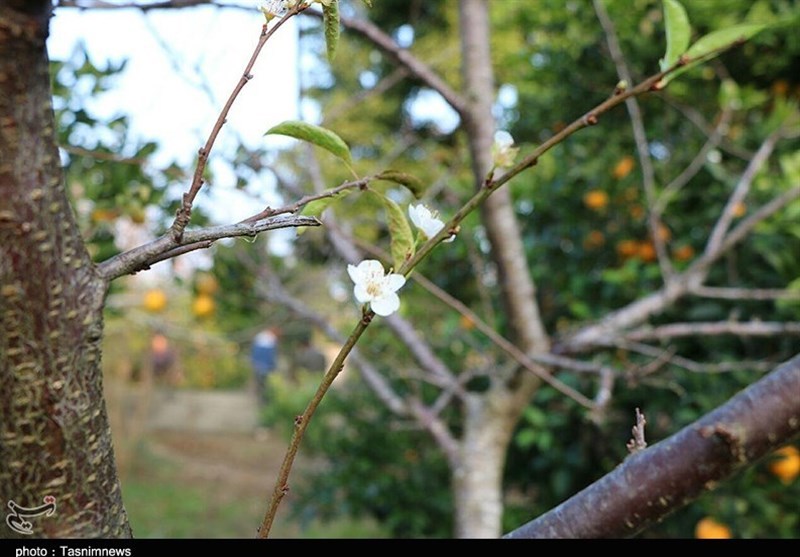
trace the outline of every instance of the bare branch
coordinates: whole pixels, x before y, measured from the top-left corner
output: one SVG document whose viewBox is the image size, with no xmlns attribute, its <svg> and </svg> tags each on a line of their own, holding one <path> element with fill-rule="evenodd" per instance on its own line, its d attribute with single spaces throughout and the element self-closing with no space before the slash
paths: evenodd
<svg viewBox="0 0 800 557">
<path fill-rule="evenodd" d="M 341 17 L 341 23 L 345 28 L 356 32 L 367 39 L 397 62 L 400 66 L 406 69 L 410 74 L 441 95 L 450 106 L 463 118 L 467 110 L 467 102 L 438 75 L 431 68 L 415 57 L 407 50 L 402 48 L 388 35 L 369 21 L 360 19 Z M 323 16 L 319 11 L 308 10 L 305 14 L 319 18 Z"/>
<path fill-rule="evenodd" d="M 154 10 L 173 9 L 203 6 L 207 5 L 222 8 L 236 9 L 250 11 L 254 11 L 253 5 L 219 3 L 212 0 L 169 0 L 157 2 L 144 3 L 140 2 L 110 2 L 102 0 L 59 0 L 56 7 L 100 10 L 123 9 L 137 9 L 143 12 Z"/>
<path fill-rule="evenodd" d="M 726 362 L 711 364 L 701 363 L 694 360 L 673 354 L 668 354 L 668 363 L 694 373 L 724 373 L 743 370 L 760 372 L 764 372 L 773 369 L 777 365 L 775 361 L 746 361 Z M 666 353 L 663 349 L 645 344 L 622 339 L 616 339 L 612 346 L 621 349 L 653 357 L 658 360 L 663 358 Z"/>
<path fill-rule="evenodd" d="M 298 3 L 292 8 L 270 28 L 265 24 L 262 28 L 259 39 L 249 60 L 245 67 L 241 76 L 220 113 L 204 145 L 198 152 L 198 159 L 193 178 L 189 191 L 184 193 L 181 206 L 178 210 L 170 231 L 175 240 L 180 244 L 185 229 L 189 222 L 191 217 L 192 206 L 196 197 L 204 183 L 203 177 L 207 163 L 217 137 L 226 121 L 230 110 L 244 86 L 252 79 L 252 69 L 267 41 L 292 17 L 306 9 L 305 3 Z"/>
<path fill-rule="evenodd" d="M 667 252 L 664 236 L 660 233 L 663 226 L 660 212 L 654 210 L 656 198 L 655 185 L 655 176 L 646 132 L 640 107 L 636 97 L 631 97 L 624 101 L 630 118 L 638 157 L 642 172 L 643 188 L 648 210 L 648 224 L 662 274 L 667 281 L 674 271 Z M 616 67 L 618 76 L 625 84 L 631 84 L 633 80 L 617 38 L 615 27 L 606 10 L 602 0 L 593 0 L 595 11 L 603 29 L 612 59 Z"/>
<path fill-rule="evenodd" d="M 632 429 L 632 439 L 628 442 L 626 446 L 630 454 L 634 454 L 646 448 L 647 444 L 645 438 L 645 432 L 646 420 L 644 414 L 641 413 L 639 408 L 635 408 L 636 422 Z"/>
<path fill-rule="evenodd" d="M 790 299 L 800 298 L 800 290 L 780 289 L 758 289 L 727 287 L 708 287 L 702 286 L 691 290 L 693 295 L 709 298 L 736 300 L 767 300 Z"/>
<path fill-rule="evenodd" d="M 647 320 L 650 316 L 658 314 L 682 297 L 702 286 L 713 263 L 749 234 L 756 225 L 786 206 L 795 199 L 800 198 L 800 185 L 771 200 L 745 219 L 718 242 L 709 242 L 705 251 L 684 273 L 675 276 L 661 289 L 635 301 L 622 308 L 607 315 L 598 323 L 582 328 L 565 339 L 560 349 L 569 351 L 585 349 L 590 346 L 609 344 L 609 338 L 619 331 L 639 324 Z M 772 144 L 768 138 L 759 151 L 763 156 L 754 157 L 743 174 L 735 190 L 746 190 L 772 149 L 763 146 Z M 724 233 L 728 226 L 718 221 L 717 227 Z"/>
<path fill-rule="evenodd" d="M 708 414 L 666 439 L 625 459 L 616 469 L 557 507 L 507 534 L 506 538 L 609 538 L 633 536 L 714 487 L 718 483 L 761 458 L 800 433 L 800 372 L 800 355 L 797 355 Z"/>
<path fill-rule="evenodd" d="M 747 336 L 759 336 L 800 335 L 800 322 L 791 322 L 787 323 L 754 321 L 750 322 L 741 322 L 723 321 L 725 322 L 677 323 L 654 327 L 644 327 L 621 334 L 622 338 L 633 341 L 654 340 L 662 340 L 670 338 L 693 336 L 731 335 L 746 337 Z"/>
<path fill-rule="evenodd" d="M 727 132 L 733 113 L 733 111 L 727 106 L 722 112 L 716 125 L 707 139 L 705 143 L 685 169 L 669 183 L 665 186 L 654 205 L 653 211 L 659 214 L 663 213 L 669 203 L 674 197 L 704 166 L 707 160 L 708 153 L 719 145 L 721 140 Z"/>
<path fill-rule="evenodd" d="M 734 210 L 737 204 L 743 201 L 749 190 L 753 180 L 773 151 L 782 133 L 782 129 L 779 128 L 764 141 L 749 163 L 728 200 L 708 240 L 705 251 L 706 256 L 720 251 L 726 234 L 734 218 Z"/>
<path fill-rule="evenodd" d="M 245 222 L 185 231 L 182 240 L 178 241 L 168 233 L 153 241 L 115 256 L 97 265 L 98 273 L 107 281 L 148 268 L 153 263 L 164 260 L 167 253 L 171 257 L 209 245 L 218 239 L 240 237 L 254 237 L 263 231 L 285 228 L 307 226 L 318 226 L 322 223 L 313 217 L 295 216 L 285 216 L 281 215 L 253 222 Z"/>
</svg>

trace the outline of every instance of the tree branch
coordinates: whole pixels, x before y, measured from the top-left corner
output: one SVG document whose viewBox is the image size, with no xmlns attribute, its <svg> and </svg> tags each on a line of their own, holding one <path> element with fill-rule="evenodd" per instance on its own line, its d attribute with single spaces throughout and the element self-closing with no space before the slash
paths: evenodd
<svg viewBox="0 0 800 557">
<path fill-rule="evenodd" d="M 800 290 L 780 289 L 758 289 L 727 287 L 709 287 L 701 286 L 692 290 L 691 294 L 701 297 L 734 300 L 762 300 L 795 299 L 800 298 Z"/>
<path fill-rule="evenodd" d="M 154 263 L 165 259 L 167 254 L 171 257 L 207 246 L 219 239 L 238 237 L 253 237 L 262 232 L 275 229 L 306 226 L 320 226 L 320 221 L 313 217 L 281 215 L 253 222 L 244 222 L 186 231 L 179 242 L 169 232 L 153 241 L 113 257 L 97 265 L 98 274 L 107 281 L 146 269 Z"/>
<path fill-rule="evenodd" d="M 675 276 L 661 289 L 635 301 L 620 309 L 606 315 L 599 323 L 587 326 L 568 336 L 561 344 L 559 350 L 578 351 L 590 346 L 607 343 L 609 337 L 624 329 L 643 323 L 650 317 L 659 313 L 684 296 L 702 286 L 712 265 L 736 244 L 744 239 L 758 223 L 769 217 L 792 201 L 800 196 L 800 187 L 796 187 L 773 199 L 743 221 L 725 236 L 727 225 L 719 220 L 714 230 L 721 229 L 722 240 L 709 240 L 706 251 L 684 272 Z M 747 191 L 758 170 L 762 167 L 774 147 L 773 138 L 777 140 L 778 135 L 774 134 L 767 139 L 748 165 L 735 188 L 736 191 Z M 732 211 L 732 208 L 726 206 L 725 211 Z"/>
<path fill-rule="evenodd" d="M 402 48 L 388 35 L 368 20 L 341 17 L 341 23 L 344 27 L 361 35 L 368 40 L 394 60 L 402 67 L 406 68 L 410 74 L 441 95 L 452 108 L 463 118 L 468 108 L 466 100 L 452 88 L 438 75 L 431 68 L 414 56 L 407 50 Z M 321 18 L 323 13 L 315 10 L 307 10 L 306 15 Z"/>
<path fill-rule="evenodd" d="M 625 459 L 616 469 L 557 507 L 507 534 L 505 538 L 608 538 L 633 536 L 713 488 L 716 484 L 768 454 L 800 433 L 800 355 L 797 355 L 754 384 L 742 391 L 720 407 L 666 439 Z"/>
<path fill-rule="evenodd" d="M 216 139 L 227 119 L 228 114 L 239 94 L 252 77 L 251 71 L 262 50 L 266 43 L 278 29 L 292 17 L 306 9 L 305 4 L 299 3 L 294 6 L 269 29 L 265 23 L 262 27 L 261 33 L 250 59 L 246 65 L 240 78 L 221 111 L 204 145 L 198 152 L 198 160 L 189 192 L 184 193 L 181 206 L 178 210 L 170 231 L 174 239 L 180 244 L 184 231 L 190 220 L 193 202 L 204 183 L 203 177 L 208 160 L 215 143 Z"/>
<path fill-rule="evenodd" d="M 648 140 L 640 107 L 636 97 L 630 97 L 625 102 L 630 119 L 639 162 L 641 167 L 643 188 L 648 209 L 648 225 L 664 280 L 669 280 L 674 271 L 666 249 L 665 240 L 660 232 L 663 226 L 660 213 L 654 209 L 656 199 L 654 170 L 650 153 Z M 619 43 L 614 25 L 606 10 L 602 0 L 593 0 L 595 11 L 603 29 L 612 59 L 616 67 L 618 76 L 624 83 L 629 84 L 634 81 L 629 70 Z"/>
<path fill-rule="evenodd" d="M 622 334 L 622 338 L 629 341 L 662 340 L 671 338 L 693 336 L 732 335 L 745 337 L 754 336 L 800 335 L 800 322 L 791 322 L 787 323 L 754 321 L 750 322 L 739 322 L 726 321 L 718 322 L 676 323 L 654 327 L 644 327 Z"/>
</svg>

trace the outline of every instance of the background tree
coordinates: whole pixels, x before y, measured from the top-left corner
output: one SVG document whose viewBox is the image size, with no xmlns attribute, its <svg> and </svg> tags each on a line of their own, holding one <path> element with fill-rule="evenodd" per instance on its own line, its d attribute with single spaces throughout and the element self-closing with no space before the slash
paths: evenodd
<svg viewBox="0 0 800 557">
<path fill-rule="evenodd" d="M 640 379 L 669 364 L 690 367 L 698 363 L 670 352 L 681 347 L 656 352 L 641 342 L 653 339 L 662 342 L 686 331 L 693 335 L 701 333 L 793 334 L 792 324 L 764 323 L 748 314 L 742 325 L 730 326 L 727 320 L 686 325 L 686 313 L 679 311 L 672 316 L 668 310 L 680 310 L 676 303 L 690 294 L 699 294 L 713 269 L 720 273 L 719 282 L 725 285 L 731 269 L 719 270 L 714 264 L 750 234 L 755 226 L 783 209 L 800 195 L 786 171 L 792 159 L 771 177 L 785 185 L 782 192 L 764 190 L 763 206 L 736 227 L 730 228 L 734 210 L 748 192 L 758 172 L 792 130 L 780 125 L 785 121 L 791 122 L 791 107 L 785 105 L 771 123 L 766 110 L 761 136 L 751 148 L 736 147 L 743 162 L 732 160 L 730 172 L 725 164 L 716 170 L 735 182 L 730 198 L 731 184 L 720 188 L 720 203 L 710 214 L 717 220 L 710 235 L 699 231 L 696 242 L 706 250 L 684 269 L 674 270 L 661 217 L 669 201 L 654 180 L 653 158 L 664 152 L 641 138 L 645 123 L 633 104 L 629 104 L 636 148 L 639 152 L 645 198 L 638 211 L 644 222 L 623 222 L 623 226 L 638 227 L 644 239 L 636 242 L 636 253 L 624 248 L 621 239 L 616 256 L 626 261 L 618 273 L 599 273 L 598 279 L 609 286 L 606 299 L 594 300 L 596 286 L 589 281 L 579 282 L 581 274 L 565 273 L 559 277 L 558 269 L 571 269 L 580 259 L 566 256 L 579 250 L 562 230 L 580 200 L 591 213 L 607 207 L 602 188 L 592 188 L 584 198 L 574 190 L 583 184 L 564 181 L 561 188 L 548 184 L 568 177 L 561 169 L 571 165 L 570 142 L 541 160 L 543 166 L 531 172 L 512 171 L 508 176 L 520 176 L 507 187 L 501 187 L 483 204 L 480 221 L 475 214 L 460 222 L 461 230 L 452 250 L 439 249 L 423 270 L 448 285 L 454 285 L 455 299 L 428 283 L 427 287 L 462 314 L 455 318 L 442 308 L 432 317 L 424 293 L 410 290 L 404 293 L 404 313 L 385 319 L 388 330 L 370 338 L 367 348 L 383 348 L 383 356 L 400 355 L 394 364 L 396 376 L 380 375 L 388 361 L 356 353 L 351 358 L 388 408 L 406 418 L 411 418 L 429 432 L 443 450 L 452 474 L 456 505 L 456 534 L 463 536 L 496 536 L 501 532 L 502 500 L 501 482 L 505 456 L 515 427 L 534 393 L 542 392 L 542 381 L 592 412 L 591 416 L 602 422 L 621 368 L 627 368 L 627 378 Z M 11 451 L 4 462 L 23 463 L 32 452 L 26 444 L 37 442 L 38 436 L 30 434 L 31 420 L 20 419 L 20 401 L 26 401 L 25 407 L 39 424 L 48 424 L 53 396 L 48 389 L 62 381 L 88 376 L 89 388 L 79 394 L 87 397 L 80 409 L 95 407 L 102 397 L 100 392 L 96 340 L 99 336 L 102 298 L 110 280 L 193 248 L 208 245 L 215 239 L 237 233 L 250 235 L 271 227 L 314 223 L 311 219 L 270 217 L 268 212 L 256 215 L 267 219 L 252 220 L 237 227 L 185 230 L 194 199 L 202 183 L 204 164 L 224 116 L 203 149 L 192 184 L 179 209 L 179 215 L 168 232 L 152 243 L 107 261 L 96 267 L 85 257 L 76 266 L 88 273 L 84 287 L 72 277 L 65 256 L 56 262 L 50 250 L 20 243 L 16 237 L 46 225 L 47 214 L 34 215 L 37 223 L 24 226 L 31 215 L 30 203 L 39 201 L 45 192 L 35 185 L 49 184 L 47 195 L 54 195 L 52 203 L 43 206 L 69 213 L 58 175 L 54 146 L 51 146 L 50 176 L 30 178 L 25 182 L 23 173 L 39 166 L 27 164 L 30 159 L 18 146 L 43 135 L 42 130 L 55 128 L 50 121 L 42 119 L 31 123 L 21 140 L 10 132 L 23 117 L 30 117 L 29 113 L 17 114 L 18 106 L 43 106 L 39 101 L 49 95 L 41 81 L 46 72 L 46 59 L 43 46 L 49 4 L 29 5 L 21 13 L 14 2 L 1 3 L 3 28 L 8 30 L 1 44 L 13 55 L 12 48 L 24 51 L 30 59 L 13 57 L 28 62 L 35 60 L 40 68 L 38 90 L 30 84 L 13 84 L 15 95 L 39 90 L 39 97 L 11 103 L 11 92 L 2 98 L 7 99 L 3 111 L 13 115 L 5 126 L 4 167 L 8 178 L 5 183 L 11 203 L 4 219 L 12 224 L 4 229 L 15 240 L 2 243 L 14 249 L 3 268 L 4 293 L 10 305 L 2 308 L 7 316 L 25 316 L 44 315 L 19 290 L 34 289 L 23 270 L 32 267 L 46 269 L 55 264 L 55 276 L 60 278 L 50 291 L 59 296 L 61 281 L 68 282 L 74 299 L 69 308 L 85 300 L 91 301 L 94 314 L 79 327 L 73 326 L 72 334 L 79 334 L 69 347 L 59 347 L 68 353 L 43 355 L 37 348 L 47 339 L 53 340 L 62 333 L 55 324 L 42 328 L 17 326 L 16 321 L 4 319 L 4 351 L 9 357 L 1 376 L 10 384 L 3 407 L 6 412 L 2 422 L 19 429 L 5 430 L 3 449 Z M 373 170 L 377 159 L 384 168 L 389 163 L 417 175 L 423 183 L 434 184 L 425 196 L 446 212 L 445 207 L 455 210 L 483 187 L 492 163 L 490 156 L 495 130 L 493 119 L 494 78 L 489 46 L 490 26 L 488 6 L 484 1 L 464 1 L 457 5 L 449 3 L 428 5 L 420 29 L 397 29 L 397 40 L 407 41 L 409 31 L 413 39 L 408 50 L 401 49 L 389 36 L 362 20 L 345 21 L 346 25 L 361 34 L 387 56 L 348 56 L 349 67 L 333 68 L 337 86 L 348 78 L 365 89 L 381 91 L 379 86 L 365 87 L 363 83 L 389 83 L 410 75 L 413 80 L 405 86 L 410 96 L 398 96 L 401 104 L 393 106 L 389 102 L 376 106 L 375 120 L 391 133 L 377 135 L 350 132 L 332 119 L 324 124 L 338 130 L 354 147 L 356 171 Z M 308 233 L 309 250 L 322 250 L 323 260 L 334 257 L 352 261 L 363 258 L 359 250 L 369 250 L 370 240 L 383 243 L 387 236 L 383 218 L 377 218 L 379 206 L 367 196 L 351 196 L 333 206 L 340 216 L 359 215 L 358 222 L 345 218 L 325 218 L 327 240 L 333 248 L 321 247 Z M 77 473 L 42 479 L 40 474 L 53 474 L 65 449 L 60 446 L 41 459 L 42 473 L 22 476 L 32 484 L 7 483 L 10 497 L 12 492 L 32 496 L 38 486 L 61 486 L 57 494 L 68 501 L 76 493 L 84 493 L 93 486 L 85 481 L 92 474 L 84 468 Z M 436 22 L 431 28 L 431 45 L 435 43 L 434 28 L 440 31 L 461 28 L 460 50 L 464 69 L 460 84 L 449 58 L 441 60 L 441 78 L 435 73 L 436 67 L 421 64 L 412 51 L 425 43 L 423 31 L 428 22 Z M 449 103 L 458 116 L 464 132 L 453 133 L 437 128 L 438 122 L 414 122 L 414 110 L 398 110 L 397 106 L 411 107 L 413 97 L 436 92 Z M 305 164 L 312 171 L 307 177 L 296 170 L 282 180 L 296 198 L 312 192 L 301 190 L 299 184 L 308 183 L 318 192 L 347 179 L 341 168 L 333 167 L 326 158 L 315 164 Z M 94 517 L 95 522 L 85 522 L 80 518 L 49 535 L 89 535 L 96 531 L 108 536 L 127 534 L 123 508 L 115 500 L 103 517 Z M 99 446 L 90 443 L 89 460 L 108 454 L 109 438 L 103 409 L 91 415 L 98 421 L 83 429 L 68 419 L 59 430 L 85 433 L 102 442 Z M 285 293 L 278 282 L 264 280 L 263 296 L 285 303 L 314 320 L 329 333 L 337 335 L 336 329 Z M 46 383 L 21 373 L 19 369 L 51 370 L 57 362 L 82 362 L 87 358 L 93 364 L 88 375 L 67 366 L 58 369 L 67 375 Z M 795 276 L 789 260 L 788 280 L 780 279 L 769 285 L 782 290 L 758 291 L 753 297 L 774 299 L 787 296 L 782 289 Z M 564 121 L 577 117 L 575 128 L 594 123 L 595 116 L 606 117 L 602 111 L 581 116 L 594 103 L 580 104 L 576 112 Z M 546 145 L 560 141 L 557 130 L 527 139 L 523 132 L 516 133 L 518 141 Z M 100 490 L 106 495 L 119 492 L 108 486 L 116 482 L 112 460 L 104 469 Z M 605 25 L 605 39 L 613 55 L 618 40 L 603 14 L 603 4 L 596 4 L 598 16 Z M 771 357 L 776 362 L 789 356 L 792 350 L 779 347 L 754 352 L 758 358 Z M 504 8 L 494 7 L 495 17 L 521 18 L 522 6 L 504 4 Z M 537 202 L 554 215 L 551 223 L 530 218 Z M 414 359 L 411 363 L 388 339 L 393 336 L 402 339 Z M 71 516 L 82 517 L 81 510 L 96 503 L 93 493 L 88 493 Z M 449 341 L 453 330 L 459 327 L 466 329 L 461 349 Z M 620 181 L 628 176 L 624 168 L 633 164 L 623 157 L 613 171 Z M 792 245 L 779 220 L 772 220 L 778 228 L 770 234 Z M 404 202 L 409 200 L 409 194 L 371 186 Z M 366 75 L 352 60 L 369 60 L 373 76 Z M 733 95 L 724 102 L 742 103 L 734 86 L 728 84 L 726 94 Z M 73 226 L 73 241 L 81 245 L 77 229 L 67 215 L 62 226 Z M 414 319 L 426 319 L 426 331 L 423 335 L 413 327 Z M 542 195 L 541 201 L 529 194 L 533 186 L 534 192 L 553 190 L 561 195 Z M 617 74 L 627 73 L 625 60 L 617 57 L 615 62 Z M 400 69 L 388 74 L 380 65 L 388 67 L 390 59 L 399 62 Z M 588 351 L 598 354 L 591 363 L 574 357 Z M 672 184 L 663 188 L 668 194 L 685 192 L 684 187 Z M 715 290 L 704 293 L 742 296 L 743 291 Z M 363 137 L 374 137 L 381 140 L 373 145 L 361 147 Z M 542 174 L 542 183 L 525 183 L 525 176 L 538 176 Z M 535 283 L 549 283 L 549 290 L 536 294 Z M 529 255 L 553 255 L 554 265 L 544 265 L 544 258 Z M 362 90 L 364 98 L 358 110 L 363 110 L 372 95 Z M 49 236 L 46 232 L 27 236 L 39 242 Z M 748 458 L 757 456 L 777 443 L 776 439 Z M 615 75 L 598 83 L 617 83 L 620 76 Z M 719 353 L 699 353 L 716 362 Z M 700 151 L 716 136 L 713 132 L 702 144 Z M 529 48 L 538 50 L 538 45 L 527 37 Z M 470 271 L 473 281 L 464 281 L 465 270 Z M 25 197 L 27 191 L 38 192 L 32 200 Z M 337 262 L 340 284 L 344 266 Z M 609 87 L 598 99 L 598 104 L 614 87 Z M 340 107 L 339 117 L 345 119 L 348 111 Z M 672 328 L 655 327 L 666 323 L 679 325 Z M 518 219 L 520 215 L 529 226 L 528 232 Z M 536 157 L 525 159 L 529 165 L 540 160 Z M 428 164 L 432 160 L 442 160 L 442 166 Z M 523 110 L 512 102 L 509 111 Z M 15 477 L 11 469 L 5 471 L 4 477 Z M 54 319 L 60 316 L 54 307 L 50 314 Z M 17 75 L 10 68 L 0 75 Z M 411 3 L 410 8 L 421 10 L 421 4 Z M 573 29 L 570 38 L 583 37 Z M 71 320 L 69 311 L 59 323 Z M 598 245 L 600 236 L 588 234 Z M 763 286 L 758 277 L 752 277 L 752 282 Z M 551 157 L 562 164 L 546 163 Z M 727 185 L 717 175 L 718 186 Z M 765 18 L 763 10 L 752 15 Z M 478 313 L 470 310 L 469 305 L 480 308 Z M 411 13 L 407 21 L 415 21 L 415 14 Z M 580 392 L 594 392 L 595 396 L 586 396 Z M 565 322 L 561 318 L 564 314 L 571 315 Z M 563 267 L 557 264 L 564 260 L 569 260 Z M 448 53 L 447 47 L 435 51 Z M 551 374 L 560 371 L 558 380 Z M 790 432 L 782 435 L 780 439 L 787 439 Z M 340 50 L 339 60 L 346 58 Z M 69 458 L 66 462 L 83 462 Z M 403 116 L 397 126 L 397 115 Z M 418 298 L 423 302 L 408 303 Z M 269 271 L 262 266 L 259 272 Z"/>
</svg>

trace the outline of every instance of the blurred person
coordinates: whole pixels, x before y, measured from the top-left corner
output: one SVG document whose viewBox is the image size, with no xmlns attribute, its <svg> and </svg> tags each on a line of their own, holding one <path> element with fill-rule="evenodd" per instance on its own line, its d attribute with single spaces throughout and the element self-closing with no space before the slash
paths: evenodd
<svg viewBox="0 0 800 557">
<path fill-rule="evenodd" d="M 279 333 L 277 328 L 273 327 L 269 327 L 260 331 L 254 338 L 251 350 L 251 363 L 253 370 L 256 386 L 257 394 L 261 403 L 264 404 L 268 401 L 267 390 L 267 379 L 271 373 L 273 373 L 277 366 L 278 356 L 278 343 Z"/>
</svg>

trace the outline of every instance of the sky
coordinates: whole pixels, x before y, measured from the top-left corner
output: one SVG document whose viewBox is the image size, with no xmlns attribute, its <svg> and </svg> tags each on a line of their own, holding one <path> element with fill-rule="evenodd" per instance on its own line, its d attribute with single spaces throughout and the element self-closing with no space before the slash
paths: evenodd
<svg viewBox="0 0 800 557">
<path fill-rule="evenodd" d="M 108 61 L 129 60 L 126 68 L 111 91 L 102 95 L 90 108 L 98 116 L 129 114 L 133 137 L 159 142 L 161 148 L 153 163 L 166 166 L 173 159 L 189 166 L 205 141 L 222 107 L 238 81 L 259 37 L 264 19 L 258 9 L 260 2 L 252 1 L 253 10 L 221 9 L 210 6 L 143 12 L 130 9 L 98 10 L 56 9 L 47 46 L 52 60 L 67 59 L 80 43 L 84 43 L 92 62 L 103 68 Z M 252 72 L 253 77 L 241 92 L 217 141 L 217 157 L 223 156 L 241 139 L 247 146 L 286 145 L 277 137 L 263 138 L 264 131 L 281 121 L 298 118 L 297 29 L 291 20 L 280 29 L 266 45 Z M 231 222 L 254 214 L 252 198 L 225 189 L 236 180 L 221 164 L 217 166 L 212 152 L 212 168 L 216 174 L 215 194 L 201 194 L 200 205 L 208 208 L 219 222 Z M 271 183 L 265 183 L 258 191 L 271 191 Z"/>
</svg>

